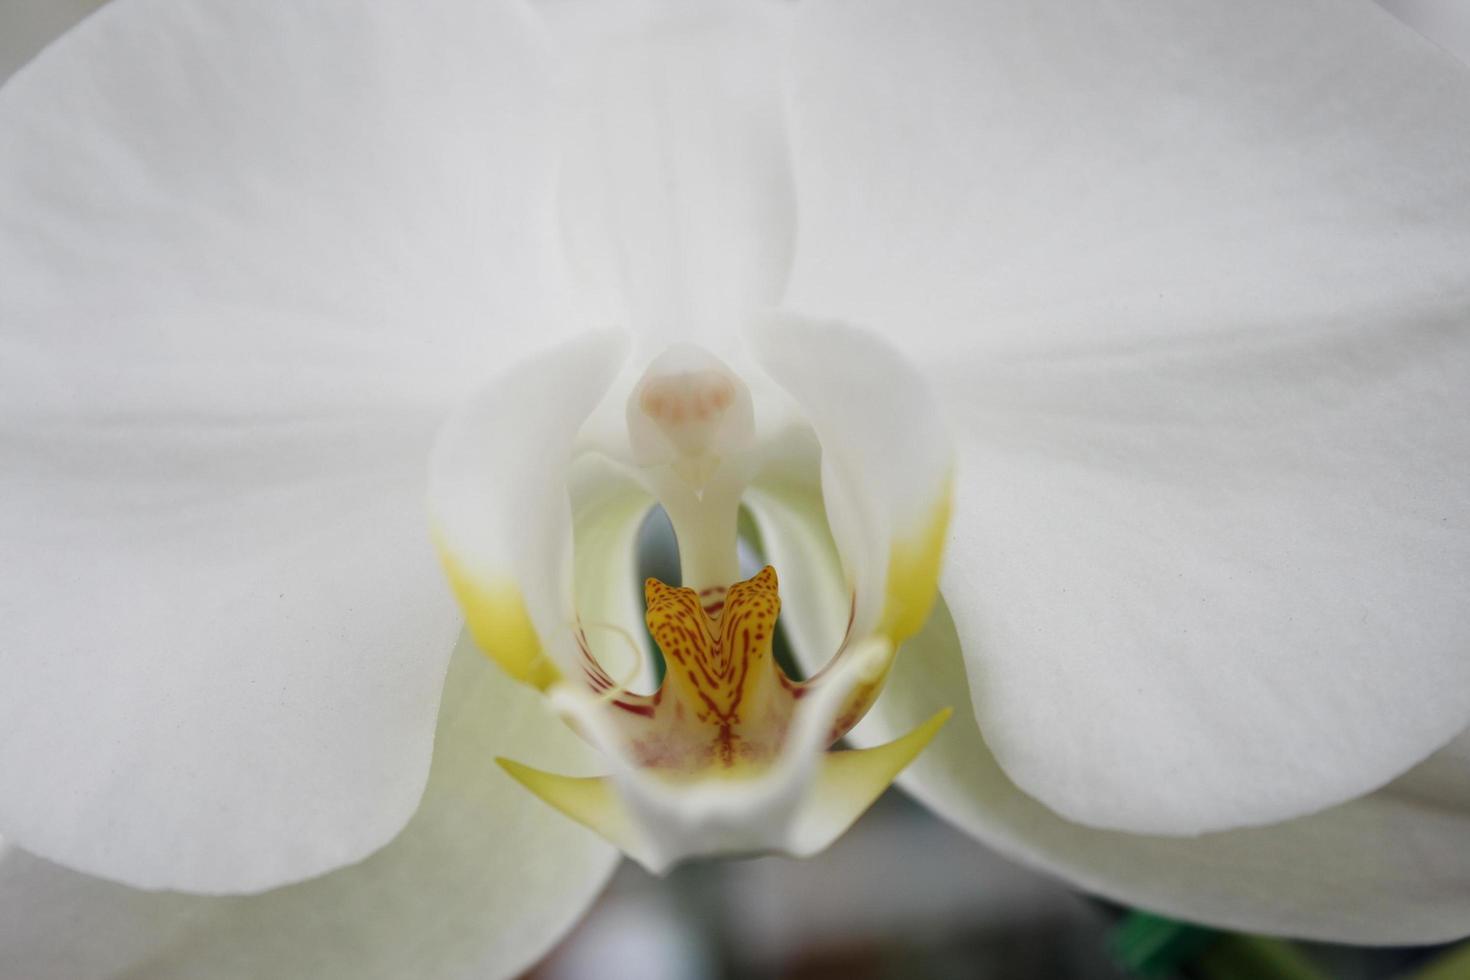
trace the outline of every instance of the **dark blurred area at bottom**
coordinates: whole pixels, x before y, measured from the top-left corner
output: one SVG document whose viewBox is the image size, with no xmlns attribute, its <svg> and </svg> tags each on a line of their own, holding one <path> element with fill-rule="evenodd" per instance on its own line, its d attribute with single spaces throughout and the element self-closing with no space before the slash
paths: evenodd
<svg viewBox="0 0 1470 980">
<path fill-rule="evenodd" d="M 892 790 L 826 853 L 801 861 L 775 857 L 689 864 L 658 880 L 626 862 L 587 918 L 551 957 L 529 975 L 536 980 L 736 980 L 740 978 L 784 978 L 788 980 L 951 980 L 994 977 L 1009 980 L 1109 980 L 1134 976 L 1262 979 L 1249 958 L 1228 959 L 1226 946 L 1215 945 L 1215 964 L 1153 957 L 1148 973 L 1124 968 L 1118 944 L 1129 937 L 1125 910 L 1080 894 L 1056 880 L 1007 861 Z M 1299 943 L 1288 950 L 1312 970 L 1301 977 L 1366 980 L 1415 977 L 1440 951 L 1427 949 L 1378 949 Z M 1184 937 L 1197 948 L 1210 948 L 1216 937 Z M 1131 922 L 1136 943 L 1140 922 Z"/>
</svg>

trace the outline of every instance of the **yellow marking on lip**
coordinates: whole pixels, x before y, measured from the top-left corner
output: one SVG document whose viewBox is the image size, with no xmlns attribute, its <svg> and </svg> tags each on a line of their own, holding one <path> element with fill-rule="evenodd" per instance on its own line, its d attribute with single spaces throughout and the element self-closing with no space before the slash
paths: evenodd
<svg viewBox="0 0 1470 980">
<path fill-rule="evenodd" d="M 441 542 L 438 546 L 438 554 L 452 590 L 466 618 L 466 625 L 480 650 L 515 679 L 544 691 L 560 679 L 560 672 L 545 654 L 519 588 L 509 581 L 480 582 L 470 575 Z"/>
<path fill-rule="evenodd" d="M 888 637 L 894 648 L 921 629 L 936 601 L 946 538 L 953 506 L 953 477 L 947 480 L 939 500 L 916 532 L 901 540 L 895 539 L 890 549 L 884 610 L 877 631 Z"/>
<path fill-rule="evenodd" d="M 776 574 L 769 565 L 752 578 L 728 587 L 714 612 L 708 612 L 698 593 L 688 588 L 673 588 L 653 578 L 645 581 L 646 619 L 650 632 L 664 655 L 667 670 L 664 685 L 707 729 L 715 759 L 727 767 L 736 766 L 753 747 L 745 739 L 769 717 L 769 700 L 778 684 L 777 668 L 772 659 L 772 644 L 780 603 Z"/>
<path fill-rule="evenodd" d="M 547 772 L 498 756 L 494 761 L 509 775 L 539 798 L 570 818 L 594 831 L 627 854 L 647 863 L 635 828 L 609 777 L 574 777 Z"/>
<path fill-rule="evenodd" d="M 922 628 L 936 602 L 946 536 L 952 511 L 953 481 L 949 478 L 940 496 L 916 531 L 891 543 L 883 611 L 874 633 L 889 640 L 887 658 L 870 681 L 855 685 L 838 713 L 833 730 L 834 740 L 844 734 L 862 718 L 880 695 L 893 661 L 898 654 L 900 644 Z"/>
<path fill-rule="evenodd" d="M 718 612 L 707 614 L 698 594 L 691 589 L 670 587 L 653 578 L 645 582 L 646 620 L 653 637 L 665 655 L 670 675 L 694 703 L 703 702 L 709 711 L 722 718 L 735 714 L 746 693 L 763 679 L 761 673 L 770 657 L 774 628 L 780 606 L 775 571 L 768 566 L 755 577 L 727 588 Z"/>
<path fill-rule="evenodd" d="M 830 751 L 822 757 L 820 769 L 800 818 L 801 824 L 797 829 L 798 836 L 812 838 L 813 843 L 802 850 L 802 854 L 815 853 L 842 833 L 864 813 L 905 767 L 927 747 L 952 714 L 952 709 L 944 708 L 909 733 L 887 743 L 865 749 Z"/>
</svg>

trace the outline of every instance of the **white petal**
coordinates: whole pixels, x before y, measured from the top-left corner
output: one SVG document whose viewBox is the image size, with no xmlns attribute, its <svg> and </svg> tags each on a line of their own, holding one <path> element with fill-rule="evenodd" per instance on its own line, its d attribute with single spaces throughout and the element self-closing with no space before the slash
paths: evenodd
<svg viewBox="0 0 1470 980">
<path fill-rule="evenodd" d="M 106 0 L 0 0 L 0 82 L 2 82 L 32 58 L 47 44 L 101 5 Z"/>
<path fill-rule="evenodd" d="M 593 763 L 593 753 L 555 718 L 537 694 L 510 680 L 463 641 L 449 670 L 428 790 L 417 814 L 393 844 L 363 862 L 320 879 L 245 898 L 206 898 L 141 892 L 72 873 L 13 849 L 0 863 L 0 974 L 32 980 L 84 980 L 122 976 L 239 978 L 288 977 L 474 980 L 515 975 L 541 956 L 580 916 L 616 864 L 616 852 L 519 789 L 491 761 L 496 753 L 511 752 L 548 765 L 573 769 Z"/>
<path fill-rule="evenodd" d="M 827 522 L 820 480 L 820 450 L 810 432 L 804 432 L 806 445 L 797 444 L 761 472 L 742 500 L 758 528 L 762 555 L 780 574 L 783 603 L 779 624 L 807 676 L 816 673 L 842 645 L 853 610 L 853 598 Z"/>
<path fill-rule="evenodd" d="M 668 342 L 697 340 L 713 347 L 736 330 L 751 310 L 772 305 L 779 296 L 789 263 L 793 210 L 781 85 L 781 56 L 791 9 L 789 4 L 727 0 L 691 4 L 676 0 L 590 1 L 542 6 L 569 68 L 560 209 L 589 322 L 621 324 Z"/>
<path fill-rule="evenodd" d="M 897 351 L 873 334 L 842 325 L 781 314 L 747 334 L 755 359 L 804 411 L 821 446 L 821 484 L 827 520 L 843 562 L 855 608 L 851 634 L 861 638 L 877 630 L 889 635 L 895 645 L 919 627 L 933 599 L 949 506 L 952 448 L 939 410 L 926 383 Z"/>
<path fill-rule="evenodd" d="M 804 221 L 796 296 L 813 309 L 881 311 L 916 351 L 963 435 L 950 568 L 944 582 L 971 666 L 975 707 L 990 747 L 1017 784 L 1069 818 L 1099 826 L 1179 835 L 1277 821 L 1350 799 L 1384 784 L 1446 742 L 1470 722 L 1470 666 L 1461 592 L 1470 568 L 1469 460 L 1463 394 L 1470 377 L 1463 256 L 1470 252 L 1470 85 L 1460 67 L 1369 5 L 1245 3 L 1195 8 L 1166 2 L 1065 10 L 1055 4 L 865 4 L 812 10 L 803 42 L 798 181 Z"/>
<path fill-rule="evenodd" d="M 1455 0 L 1379 0 L 1380 5 L 1420 32 L 1427 38 L 1455 55 L 1464 63 L 1470 64 L 1470 9 Z"/>
<path fill-rule="evenodd" d="M 434 0 L 411 11 L 386 1 L 318 8 L 279 0 L 241 6 L 224 0 L 126 0 L 101 9 L 0 89 L 0 260 L 8 272 L 2 307 L 8 367 L 35 375 L 19 393 L 8 383 L 4 403 L 23 395 L 57 411 L 91 407 L 136 411 L 207 393 L 217 408 L 285 415 L 336 407 L 377 408 L 406 398 L 442 406 L 469 392 L 495 364 L 536 346 L 559 322 L 563 289 L 554 213 L 552 77 L 538 25 L 514 3 Z M 209 360 L 229 358 L 230 375 Z"/>
<path fill-rule="evenodd" d="M 388 840 L 410 816 L 424 785 L 440 684 L 458 624 L 434 564 L 422 513 L 423 471 L 440 407 L 508 351 L 529 345 L 546 315 L 534 290 L 549 280 L 550 141 L 543 139 L 543 54 L 523 13 L 494 3 L 437 1 L 424 5 L 127 0 L 99 11 L 0 89 L 0 419 L 0 537 L 7 560 L 0 586 L 0 716 L 0 834 L 61 863 L 142 886 L 212 891 L 263 889 L 356 860 Z"/>
<path fill-rule="evenodd" d="M 593 408 L 603 399 L 626 357 L 626 337 L 618 332 L 589 334 L 513 366 L 450 416 L 437 439 L 431 463 L 429 507 L 441 556 L 472 633 L 482 649 L 518 679 L 545 688 L 563 674 L 580 675 L 574 595 L 573 528 L 569 482 L 578 434 Z M 622 507 L 623 497 L 613 489 L 607 501 L 615 513 L 611 544 L 630 543 L 635 515 Z M 617 577 L 631 591 L 631 548 L 624 574 Z M 617 556 L 602 552 L 592 556 L 609 569 Z"/>
<path fill-rule="evenodd" d="M 435 565 L 422 508 L 422 470 L 433 428 L 419 419 L 395 426 L 346 419 L 229 425 L 179 419 L 115 424 L 111 430 L 54 424 L 0 434 L 7 465 L 0 473 L 0 537 L 6 542 L 0 699 L 7 737 L 0 741 L 0 827 L 13 842 L 72 867 L 137 885 L 207 891 L 256 890 L 323 871 L 360 857 L 390 839 L 412 812 L 425 780 L 440 683 L 459 623 Z"/>
<path fill-rule="evenodd" d="M 1313 0 L 1295 3 L 1150 0 L 1077 9 L 1065 0 L 1012 4 L 991 0 L 823 0 L 802 6 L 794 33 L 793 155 L 801 224 L 789 301 L 810 312 L 885 326 L 914 351 L 1056 346 L 1308 322 L 1347 312 L 1456 308 L 1468 295 L 1462 262 L 1470 219 L 1470 175 L 1462 165 L 1470 140 L 1470 86 L 1463 67 L 1372 4 Z"/>
<path fill-rule="evenodd" d="M 1470 484 L 1469 429 L 1459 408 L 1470 372 L 1470 343 L 1429 324 L 1388 321 L 1292 344 L 1219 343 L 1212 348 L 955 366 L 940 384 L 963 432 L 951 561 L 943 582 L 971 664 L 976 711 L 991 748 L 1017 783 L 1065 815 L 1095 825 L 1158 833 L 1184 833 L 1271 822 L 1345 800 L 1377 787 L 1423 758 L 1470 723 L 1470 659 L 1466 655 L 1463 584 L 1470 573 L 1470 523 L 1464 490 Z"/>
<path fill-rule="evenodd" d="M 1162 913 L 1231 929 L 1360 944 L 1437 943 L 1470 934 L 1470 805 L 1470 734 L 1465 735 L 1415 769 L 1376 793 L 1317 814 L 1266 827 L 1183 838 L 1163 838 L 1097 830 L 1067 821 L 1011 784 L 990 754 L 973 720 L 961 710 L 899 782 L 948 820 L 1016 860 L 1059 875 L 1087 890 Z M 885 694 L 852 737 L 859 745 L 882 741 L 966 696 L 966 676 L 951 623 L 942 604 L 898 659 Z"/>
<path fill-rule="evenodd" d="M 652 658 L 643 619 L 644 611 L 637 565 L 639 531 L 654 502 L 652 496 L 620 466 L 603 457 L 588 455 L 573 463 L 570 488 L 573 519 L 573 604 L 590 653 L 617 686 L 636 691 L 649 691 L 653 685 Z"/>
</svg>

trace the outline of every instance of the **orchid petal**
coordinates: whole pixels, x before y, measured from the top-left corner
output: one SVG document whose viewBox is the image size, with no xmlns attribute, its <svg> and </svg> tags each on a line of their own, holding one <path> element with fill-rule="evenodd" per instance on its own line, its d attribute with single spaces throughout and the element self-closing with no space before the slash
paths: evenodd
<svg viewBox="0 0 1470 980">
<path fill-rule="evenodd" d="M 2 82 L 36 55 L 43 47 L 102 5 L 105 0 L 0 0 L 0 82 Z"/>
<path fill-rule="evenodd" d="M 791 297 L 803 308 L 890 324 L 936 385 L 938 398 L 962 434 L 952 558 L 942 586 L 965 644 L 976 711 L 990 749 L 1016 784 L 1065 816 L 1092 826 L 1186 835 L 1283 820 L 1375 790 L 1444 744 L 1470 722 L 1462 585 L 1470 571 L 1469 420 L 1462 408 L 1470 361 L 1464 255 L 1470 252 L 1470 88 L 1463 68 L 1369 4 L 1243 2 L 1230 4 L 895 3 L 813 4 L 797 28 L 796 176 L 803 217 Z"/>
<path fill-rule="evenodd" d="M 944 818 L 1018 862 L 1061 876 L 1094 893 L 1167 915 L 1236 930 L 1360 944 L 1410 944 L 1442 942 L 1470 934 L 1470 851 L 1462 845 L 1470 834 L 1470 733 L 1465 733 L 1429 759 L 1377 792 L 1318 813 L 1269 826 L 1183 838 L 1146 836 L 1095 829 L 1070 822 L 1025 793 L 1007 778 L 972 719 L 962 712 L 899 779 L 903 786 Z M 942 603 L 898 659 L 883 697 L 850 737 L 857 744 L 881 743 L 937 709 L 966 699 L 966 669 L 955 627 Z"/>
<path fill-rule="evenodd" d="M 421 807 L 397 840 L 360 864 L 315 880 L 250 897 L 210 898 L 140 892 L 70 872 L 13 849 L 0 860 L 0 975 L 38 980 L 100 980 L 118 976 L 235 978 L 286 977 L 447 980 L 514 976 L 538 958 L 581 916 L 617 862 L 617 852 L 515 787 L 490 761 L 497 752 L 511 752 L 551 766 L 574 768 L 595 764 L 595 755 L 550 712 L 543 699 L 485 662 L 467 639 L 460 643 L 448 673 L 429 783 Z"/>
<path fill-rule="evenodd" d="M 950 502 L 953 451 L 938 408 L 925 382 L 897 351 L 873 334 L 836 323 L 818 322 L 783 313 L 748 333 L 754 358 L 804 410 L 821 445 L 821 482 L 826 514 L 854 597 L 853 636 L 879 632 L 896 646 L 920 627 L 935 596 Z"/>
<path fill-rule="evenodd" d="M 1470 66 L 1470 11 L 1464 4 L 1450 0 L 1378 0 L 1380 5 L 1432 41 L 1459 58 L 1464 63 Z"/>
<path fill-rule="evenodd" d="M 1078 9 L 1063 0 L 1014 5 L 992 0 L 821 0 L 802 5 L 793 31 L 792 142 L 801 224 L 787 302 L 802 310 L 887 327 L 920 362 L 965 351 L 1052 351 L 1132 340 L 1206 338 L 1253 325 L 1282 330 L 1356 314 L 1457 309 L 1466 293 L 1462 262 L 1470 175 L 1463 169 L 1470 90 L 1464 67 L 1373 4 L 1312 0 L 1297 3 L 1146 0 Z"/>
<path fill-rule="evenodd" d="M 357 860 L 389 840 L 410 816 L 424 787 L 441 680 L 458 629 L 422 521 L 423 463 L 446 404 L 556 321 L 540 287 L 558 282 L 550 222 L 552 144 L 544 116 L 551 86 L 538 33 L 520 9 L 495 3 L 305 5 L 284 1 L 124 0 L 91 16 L 0 88 L 0 344 L 0 533 L 7 564 L 1 584 L 0 831 L 14 843 L 69 866 L 141 886 L 208 891 L 260 890 Z"/>
<path fill-rule="evenodd" d="M 623 334 L 607 332 L 588 335 L 521 363 L 491 383 L 450 417 L 439 435 L 430 464 L 429 505 L 440 556 L 477 644 L 515 678 L 544 689 L 566 673 L 578 674 L 577 622 L 573 588 L 573 529 L 569 486 L 573 453 L 580 427 L 616 377 L 627 349 Z"/>
<path fill-rule="evenodd" d="M 781 62 L 789 4 L 724 0 L 691 4 L 678 0 L 596 1 L 550 4 L 541 7 L 568 68 L 561 182 L 561 208 L 567 247 L 580 278 L 578 289 L 586 322 L 622 324 L 664 343 L 697 341 L 716 347 L 739 326 L 750 311 L 772 305 L 780 295 L 789 261 L 793 206 L 783 111 Z"/>
<path fill-rule="evenodd" d="M 653 657 L 647 641 L 638 589 L 638 539 L 645 518 L 655 505 L 654 497 L 622 467 L 604 457 L 587 454 L 573 462 L 569 488 L 573 515 L 573 605 L 587 651 L 616 686 L 636 691 L 650 690 L 653 685 Z"/>
<path fill-rule="evenodd" d="M 1263 823 L 1302 814 L 1374 789 L 1453 737 L 1470 721 L 1470 659 L 1465 656 L 1463 584 L 1470 570 L 1470 539 L 1463 488 L 1470 485 L 1469 430 L 1458 410 L 1470 372 L 1468 338 L 1400 321 L 1288 345 L 1257 344 L 980 367 L 941 380 L 963 430 L 979 434 L 963 442 L 952 564 L 942 582 L 971 661 L 975 710 L 991 747 L 1016 783 L 1065 815 L 1086 824 L 1156 833 L 1190 833 Z"/>
<path fill-rule="evenodd" d="M 826 519 L 820 476 L 820 451 L 813 438 L 809 447 L 791 446 L 793 451 L 764 468 L 745 495 L 744 503 L 758 529 L 762 554 L 781 574 L 784 602 L 780 627 L 795 653 L 797 661 L 808 675 L 818 672 L 843 643 L 853 611 L 853 597 Z"/>
</svg>

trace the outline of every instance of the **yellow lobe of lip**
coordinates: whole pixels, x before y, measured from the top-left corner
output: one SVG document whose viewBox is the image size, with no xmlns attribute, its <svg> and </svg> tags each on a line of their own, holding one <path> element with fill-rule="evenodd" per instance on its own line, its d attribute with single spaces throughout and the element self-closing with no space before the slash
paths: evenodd
<svg viewBox="0 0 1470 980">
<path fill-rule="evenodd" d="M 869 681 L 854 686 L 839 713 L 833 731 L 834 739 L 845 733 L 863 717 L 879 696 L 900 644 L 922 628 L 936 602 L 946 536 L 952 510 L 953 482 L 951 477 L 946 482 L 938 499 L 908 535 L 894 538 L 890 550 L 882 616 L 874 632 L 888 640 L 888 655 Z"/>
<path fill-rule="evenodd" d="M 438 553 L 451 588 L 466 618 L 466 625 L 476 644 L 487 657 L 501 666 L 511 677 L 544 691 L 560 679 L 560 673 L 545 654 L 519 589 L 511 582 L 481 582 L 467 572 L 447 549 L 440 543 Z"/>
<path fill-rule="evenodd" d="M 574 777 L 547 772 L 498 756 L 494 761 L 508 774 L 529 791 L 561 813 L 594 831 L 626 854 L 643 863 L 648 863 L 636 831 L 611 779 L 607 777 Z"/>
<path fill-rule="evenodd" d="M 831 751 L 825 754 L 815 782 L 799 819 L 810 828 L 824 846 L 854 823 L 894 780 L 929 744 L 952 715 L 952 709 L 944 708 L 905 735 L 886 743 L 865 749 Z M 807 828 L 798 826 L 798 834 Z"/>
<path fill-rule="evenodd" d="M 888 637 L 894 648 L 921 629 L 937 598 L 945 541 L 952 511 L 953 497 L 953 478 L 946 481 L 940 498 L 917 528 L 902 539 L 895 539 L 890 549 L 884 610 L 877 631 Z"/>
</svg>

